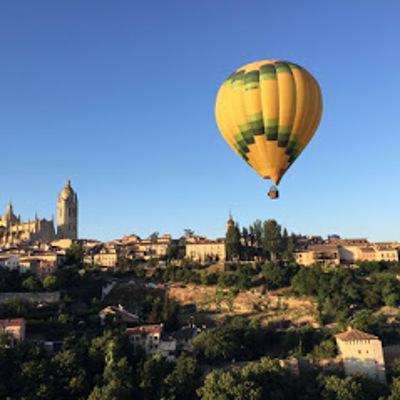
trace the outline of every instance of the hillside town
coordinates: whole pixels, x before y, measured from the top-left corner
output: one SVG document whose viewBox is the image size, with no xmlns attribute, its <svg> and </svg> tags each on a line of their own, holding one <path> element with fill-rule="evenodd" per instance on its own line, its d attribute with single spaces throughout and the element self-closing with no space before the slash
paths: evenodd
<svg viewBox="0 0 400 400">
<path fill-rule="evenodd" d="M 211 382 L 226 377 L 238 391 L 245 370 L 253 370 L 262 377 L 275 374 L 277 381 L 291 379 L 288 387 L 275 389 L 287 398 L 297 391 L 308 398 L 317 398 L 322 393 L 336 393 L 343 386 L 361 393 L 375 381 L 377 395 L 394 394 L 400 372 L 400 242 L 371 242 L 365 238 L 342 238 L 334 233 L 327 237 L 290 234 L 274 220 L 257 221 L 241 231 L 231 214 L 227 220 L 225 237 L 212 239 L 188 229 L 178 238 L 156 232 L 144 239 L 133 233 L 107 242 L 78 237 L 78 197 L 68 179 L 58 198 L 57 221 L 36 218 L 26 223 L 16 216 L 11 202 L 2 218 L 0 226 L 0 304 L 1 347 L 0 363 L 6 363 L 10 354 L 20 348 L 26 349 L 14 354 L 13 367 L 0 373 L 3 382 L 10 378 L 27 380 L 32 390 L 44 390 L 47 394 L 41 397 L 20 389 L 21 398 L 50 398 L 49 393 L 62 392 L 61 397 L 103 399 L 111 384 L 119 386 L 117 399 L 134 392 L 141 398 L 211 398 L 220 389 Z M 53 377 L 50 381 L 25 367 L 33 361 L 31 351 L 39 352 L 34 361 L 44 369 L 49 361 L 60 368 L 59 372 L 47 371 Z M 319 375 L 314 388 L 315 396 L 307 396 L 307 389 L 296 379 L 311 375 Z M 90 378 L 81 368 L 82 363 L 92 363 L 99 362 Z M 120 376 L 103 377 L 96 385 L 95 377 L 120 367 Z M 171 381 L 183 373 L 183 389 Z M 0 389 L 3 398 L 10 387 L 3 383 Z M 62 373 L 66 383 L 60 389 L 58 373 Z M 157 367 L 164 383 L 155 382 Z"/>
</svg>

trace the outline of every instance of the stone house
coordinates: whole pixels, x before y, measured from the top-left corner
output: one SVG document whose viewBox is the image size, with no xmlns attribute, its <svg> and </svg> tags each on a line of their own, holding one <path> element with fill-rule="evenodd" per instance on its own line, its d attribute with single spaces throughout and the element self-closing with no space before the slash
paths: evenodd
<svg viewBox="0 0 400 400">
<path fill-rule="evenodd" d="M 26 322 L 23 318 L 16 319 L 0 319 L 0 333 L 4 334 L 11 339 L 11 347 L 15 347 L 14 346 L 16 342 L 24 342 L 25 338 Z"/>
<path fill-rule="evenodd" d="M 147 357 L 151 357 L 158 353 L 159 353 L 168 361 L 175 361 L 176 344 L 176 340 L 163 332 L 163 324 L 158 325 L 145 325 L 126 329 L 126 333 L 134 348 L 134 352 L 136 353 L 143 349 Z"/>
<path fill-rule="evenodd" d="M 335 335 L 337 344 L 343 364 L 346 375 L 350 375 L 356 373 L 360 373 L 372 379 L 385 383 L 386 381 L 386 374 L 384 357 L 382 347 L 382 343 L 378 337 L 361 331 L 350 328 L 345 332 Z"/>
</svg>

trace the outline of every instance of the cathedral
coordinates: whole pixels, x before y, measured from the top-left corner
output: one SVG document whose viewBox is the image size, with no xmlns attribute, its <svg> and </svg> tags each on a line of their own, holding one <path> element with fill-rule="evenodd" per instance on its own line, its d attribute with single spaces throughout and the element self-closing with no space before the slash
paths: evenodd
<svg viewBox="0 0 400 400">
<path fill-rule="evenodd" d="M 50 220 L 44 219 L 39 219 L 36 214 L 34 221 L 21 222 L 21 216 L 17 217 L 14 213 L 12 205 L 10 201 L 5 215 L 0 218 L 0 246 L 15 244 L 22 244 L 36 242 L 49 242 L 58 239 L 78 239 L 78 202 L 77 195 L 72 188 L 68 178 L 65 186 L 61 192 L 58 199 L 57 218 L 57 233 L 54 224 L 54 217 Z"/>
</svg>

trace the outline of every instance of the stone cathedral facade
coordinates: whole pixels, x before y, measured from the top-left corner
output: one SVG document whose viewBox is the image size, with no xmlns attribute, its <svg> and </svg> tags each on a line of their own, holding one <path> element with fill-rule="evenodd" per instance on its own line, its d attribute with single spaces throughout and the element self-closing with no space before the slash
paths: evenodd
<svg viewBox="0 0 400 400">
<path fill-rule="evenodd" d="M 21 217 L 14 214 L 13 207 L 10 201 L 5 214 L 0 219 L 0 246 L 21 244 L 35 242 L 49 242 L 58 239 L 78 239 L 78 200 L 77 195 L 71 186 L 69 178 L 66 184 L 60 194 L 58 199 L 57 216 L 57 231 L 55 230 L 54 221 L 54 217 L 49 220 L 44 218 L 40 219 L 35 215 L 35 220 L 21 221 Z"/>
</svg>

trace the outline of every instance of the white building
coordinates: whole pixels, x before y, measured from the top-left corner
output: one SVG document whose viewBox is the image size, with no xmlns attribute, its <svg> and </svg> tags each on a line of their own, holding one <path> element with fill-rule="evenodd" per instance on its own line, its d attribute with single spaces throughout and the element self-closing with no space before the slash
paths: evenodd
<svg viewBox="0 0 400 400">
<path fill-rule="evenodd" d="M 386 381 L 386 375 L 384 358 L 382 348 L 382 344 L 378 337 L 373 335 L 349 328 L 346 332 L 335 335 L 340 354 L 343 360 L 344 369 L 347 376 L 356 373 L 361 373 L 372 379 L 385 383 Z"/>
<path fill-rule="evenodd" d="M 134 348 L 135 353 L 143 349 L 147 357 L 151 357 L 158 353 L 159 353 L 168 361 L 175 361 L 176 344 L 176 340 L 163 334 L 163 324 L 158 325 L 145 325 L 126 329 L 126 332 Z"/>
<path fill-rule="evenodd" d="M 3 255 L 5 256 L 0 256 L 0 267 L 2 267 L 11 270 L 19 269 L 21 261 L 19 257 L 14 255 Z"/>
</svg>

